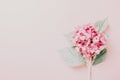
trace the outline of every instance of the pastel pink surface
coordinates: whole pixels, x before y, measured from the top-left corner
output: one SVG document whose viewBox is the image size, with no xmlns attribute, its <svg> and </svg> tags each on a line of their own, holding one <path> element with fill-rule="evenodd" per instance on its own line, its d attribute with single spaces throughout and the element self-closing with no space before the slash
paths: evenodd
<svg viewBox="0 0 120 80">
<path fill-rule="evenodd" d="M 108 46 L 109 44 L 109 50 L 106 61 L 94 67 L 93 68 L 93 80 L 119 80 L 120 78 L 120 57 L 119 59 L 120 53 L 120 42 L 119 44 L 120 38 L 120 18 L 120 8 L 119 10 L 120 5 L 120 1 L 118 0 L 1 0 L 0 3 L 0 80 L 87 80 L 87 68 L 83 66 L 82 67 L 72 68 L 66 65 L 60 56 L 58 50 L 66 46 L 67 46 L 67 44 L 63 35 L 68 32 L 69 32 L 74 29 L 74 27 L 88 23 L 93 23 L 98 20 L 108 17 L 110 26 L 108 31 L 109 37 Z"/>
</svg>

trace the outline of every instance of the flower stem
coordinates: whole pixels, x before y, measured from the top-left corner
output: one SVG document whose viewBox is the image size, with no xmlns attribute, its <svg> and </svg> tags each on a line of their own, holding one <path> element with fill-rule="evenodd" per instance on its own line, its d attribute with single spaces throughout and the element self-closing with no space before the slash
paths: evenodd
<svg viewBox="0 0 120 80">
<path fill-rule="evenodd" d="M 88 68 L 88 80 L 92 80 L 92 60 L 91 58 L 88 62 L 88 66 L 87 64 Z"/>
</svg>

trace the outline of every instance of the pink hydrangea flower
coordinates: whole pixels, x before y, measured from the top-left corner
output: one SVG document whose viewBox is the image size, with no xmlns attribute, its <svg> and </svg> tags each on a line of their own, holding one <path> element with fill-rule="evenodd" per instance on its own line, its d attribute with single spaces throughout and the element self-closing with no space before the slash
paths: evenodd
<svg viewBox="0 0 120 80">
<path fill-rule="evenodd" d="M 84 57 L 89 58 L 91 58 L 95 56 L 100 53 L 100 51 L 104 49 L 105 47 L 106 49 L 106 38 L 104 34 L 97 31 L 93 25 L 85 25 L 85 26 L 77 28 L 74 33 L 72 37 L 73 39 L 74 45 L 75 43 L 75 48 L 76 48 L 78 52 L 82 53 Z"/>
</svg>

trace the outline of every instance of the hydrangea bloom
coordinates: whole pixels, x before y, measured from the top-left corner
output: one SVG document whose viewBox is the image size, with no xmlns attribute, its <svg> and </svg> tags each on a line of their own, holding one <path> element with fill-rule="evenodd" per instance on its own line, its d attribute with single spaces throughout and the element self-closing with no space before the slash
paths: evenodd
<svg viewBox="0 0 120 80">
<path fill-rule="evenodd" d="M 88 58 L 92 58 L 98 54 L 100 53 L 100 51 L 104 49 L 105 47 L 106 49 L 106 39 L 104 34 L 97 31 L 94 26 L 89 24 L 90 25 L 86 25 L 82 27 L 77 28 L 74 33 L 72 37 L 73 41 L 75 45 L 75 49 L 76 48 L 78 52 L 82 53 L 84 57 Z"/>
</svg>

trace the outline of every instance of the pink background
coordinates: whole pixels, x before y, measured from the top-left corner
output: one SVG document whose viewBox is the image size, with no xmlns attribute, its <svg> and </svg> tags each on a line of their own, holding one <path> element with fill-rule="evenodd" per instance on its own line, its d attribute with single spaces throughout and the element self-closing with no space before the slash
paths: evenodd
<svg viewBox="0 0 120 80">
<path fill-rule="evenodd" d="M 83 67 L 79 68 L 72 68 L 66 65 L 64 62 L 61 58 L 59 52 L 58 54 L 58 50 L 66 46 L 65 40 L 63 36 L 63 34 L 64 34 L 71 31 L 78 25 L 86 24 L 87 23 L 92 22 L 92 23 L 98 20 L 103 19 L 107 17 L 109 18 L 109 21 L 110 27 L 108 31 L 110 37 L 109 38 L 109 50 L 108 55 L 106 61 L 101 64 L 94 66 L 93 80 L 120 80 L 120 42 L 119 44 L 120 38 L 120 0 L 0 0 L 0 80 L 87 80 L 87 68 Z"/>
</svg>

